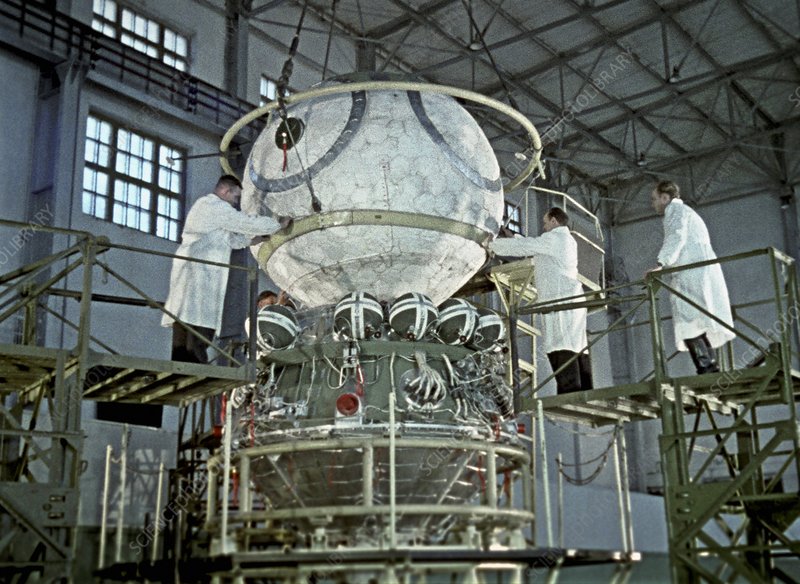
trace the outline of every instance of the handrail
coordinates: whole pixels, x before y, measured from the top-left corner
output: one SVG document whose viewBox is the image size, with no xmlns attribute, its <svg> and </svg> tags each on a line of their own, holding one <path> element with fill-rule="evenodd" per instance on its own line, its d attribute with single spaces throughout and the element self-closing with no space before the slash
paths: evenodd
<svg viewBox="0 0 800 584">
<path fill-rule="evenodd" d="M 37 61 L 41 60 L 43 51 L 49 53 L 53 64 L 77 56 L 89 70 L 105 69 L 104 74 L 114 75 L 121 80 L 126 78 L 138 81 L 141 90 L 157 98 L 163 103 L 177 106 L 223 128 L 229 126 L 245 112 L 252 110 L 256 106 L 226 91 L 143 53 L 95 30 L 91 26 L 68 15 L 46 7 L 42 3 L 23 0 L 1 0 L 0 5 L 0 21 L 11 21 L 17 30 L 19 37 L 27 40 L 37 48 L 31 52 Z M 7 35 L 0 38 L 0 45 L 9 45 L 17 52 L 26 50 L 19 42 L 15 43 Z M 256 136 L 262 123 L 258 121 L 252 137 Z"/>
<path fill-rule="evenodd" d="M 570 204 L 582 211 L 586 215 L 592 218 L 595 226 L 598 238 L 604 242 L 604 238 L 598 217 L 597 216 L 575 200 L 572 196 L 564 192 L 538 186 L 532 185 L 527 188 L 534 190 L 560 196 L 565 198 L 565 200 L 569 200 Z"/>
<path fill-rule="evenodd" d="M 99 255 L 113 249 L 129 252 L 174 259 L 247 272 L 250 282 L 257 282 L 258 268 L 254 266 L 242 266 L 212 261 L 111 242 L 106 236 L 99 236 L 83 231 L 0 219 L 0 226 L 28 229 L 78 238 L 78 242 L 59 252 L 54 253 L 5 274 L 0 274 L 0 296 L 14 294 L 0 306 L 0 322 L 6 319 L 32 303 L 39 303 L 40 298 L 49 295 L 73 298 L 81 302 L 83 312 L 85 302 L 114 302 L 127 305 L 153 308 L 167 314 L 177 322 L 183 324 L 189 333 L 204 340 L 223 357 L 240 366 L 244 364 L 227 350 L 200 335 L 194 327 L 182 321 L 165 309 L 164 302 L 154 299 L 111 267 L 108 262 L 100 261 Z M 91 270 L 96 266 L 134 292 L 137 297 L 125 297 L 114 295 L 96 294 L 91 291 L 91 278 L 85 281 L 83 290 L 70 290 L 55 286 L 68 275 L 82 266 Z M 59 268 L 54 275 L 47 277 L 44 282 L 34 282 L 35 276 L 68 258 L 72 258 L 66 267 Z M 89 330 L 85 339 L 96 344 L 107 350 L 111 348 L 92 335 Z M 80 326 L 71 322 L 63 315 L 58 315 L 66 325 L 80 330 Z M 251 351 L 248 360 L 254 365 L 256 351 Z M 255 327 L 251 327 L 251 345 L 254 341 Z M 251 284 L 250 295 L 256 292 Z M 250 298 L 250 304 L 254 304 L 256 298 Z M 75 258 L 79 254 L 83 257 Z"/>
<path fill-rule="evenodd" d="M 740 312 L 746 308 L 774 304 L 778 307 L 784 306 L 783 299 L 787 301 L 785 308 L 790 311 L 791 298 L 776 284 L 772 298 L 761 300 L 749 300 L 740 304 L 731 304 L 734 326 L 729 326 L 696 302 L 675 289 L 664 280 L 665 276 L 711 265 L 740 261 L 765 256 L 773 267 L 773 274 L 777 273 L 775 264 L 793 267 L 794 259 L 775 248 L 761 248 L 685 265 L 664 268 L 651 272 L 643 279 L 607 288 L 533 304 L 520 309 L 519 314 L 544 314 L 593 306 L 604 306 L 630 303 L 635 305 L 603 330 L 592 331 L 594 337 L 583 350 L 587 350 L 612 332 L 640 326 L 650 326 L 653 339 L 663 339 L 659 329 L 673 316 L 660 316 L 654 321 L 652 316 L 640 322 L 623 324 L 624 320 L 641 306 L 652 302 L 649 298 L 657 299 L 657 291 L 662 290 L 677 297 L 710 318 L 735 333 L 737 338 L 763 355 L 768 355 L 769 347 L 763 347 L 758 338 L 753 338 L 742 330 L 743 325 L 754 331 L 759 337 L 770 338 L 770 331 L 763 331 L 742 317 Z M 775 322 L 784 324 L 779 331 L 784 341 L 779 345 L 784 365 L 788 363 L 794 353 L 792 347 L 786 345 L 786 340 L 792 341 L 786 331 L 788 327 L 785 316 L 776 315 Z M 646 378 L 660 371 L 658 378 L 665 379 L 666 365 L 677 353 L 673 353 L 666 360 L 660 347 L 657 352 L 660 356 L 658 365 Z M 527 395 L 534 395 L 555 377 L 555 372 L 533 386 Z M 625 289 L 634 289 L 634 293 L 618 294 Z M 797 328 L 797 313 L 792 317 L 793 326 Z M 560 370 L 567 367 L 577 356 L 561 366 Z M 791 271 L 784 277 L 791 278 L 795 275 Z M 794 310 L 800 314 L 800 310 L 796 305 Z"/>
</svg>

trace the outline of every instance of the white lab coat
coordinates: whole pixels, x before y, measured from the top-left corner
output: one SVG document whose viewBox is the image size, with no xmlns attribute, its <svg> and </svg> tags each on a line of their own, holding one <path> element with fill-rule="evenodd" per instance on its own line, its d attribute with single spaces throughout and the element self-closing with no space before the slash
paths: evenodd
<svg viewBox="0 0 800 584">
<path fill-rule="evenodd" d="M 666 207 L 664 217 L 664 240 L 657 259 L 665 268 L 699 262 L 716 258 L 706 226 L 698 214 L 679 199 L 673 199 Z M 728 324 L 733 323 L 728 292 L 722 270 L 719 263 L 673 274 L 664 281 Z M 673 324 L 677 349 L 681 351 L 688 351 L 683 339 L 691 339 L 706 333 L 712 347 L 718 347 L 735 337 L 733 333 L 686 302 L 670 294 Z"/>
<path fill-rule="evenodd" d="M 582 286 L 578 280 L 577 256 L 577 243 L 566 226 L 560 226 L 537 237 L 521 237 L 497 239 L 490 244 L 490 249 L 500 256 L 528 257 L 534 256 L 534 277 L 538 295 L 538 301 L 546 301 L 583 294 Z M 559 350 L 566 350 L 578 353 L 583 352 L 587 345 L 586 325 L 587 313 L 586 307 L 572 310 L 554 312 L 541 315 L 542 327 L 542 342 L 545 353 L 549 353 Z M 580 302 L 580 298 L 570 302 Z"/>
<path fill-rule="evenodd" d="M 212 192 L 198 199 L 188 213 L 182 234 L 181 243 L 175 254 L 220 263 L 229 263 L 231 250 L 247 247 L 254 236 L 274 233 L 281 226 L 274 218 L 263 216 L 250 216 L 238 210 Z M 172 263 L 169 294 L 165 305 L 166 309 L 188 324 L 220 330 L 229 268 L 176 259 Z M 171 326 L 174 320 L 165 313 L 162 319 L 162 326 Z"/>
</svg>

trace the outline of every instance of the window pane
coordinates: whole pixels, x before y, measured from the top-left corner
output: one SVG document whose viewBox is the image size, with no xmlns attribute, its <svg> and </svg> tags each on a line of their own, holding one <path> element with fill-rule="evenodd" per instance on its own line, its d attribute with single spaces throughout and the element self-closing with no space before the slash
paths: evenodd
<svg viewBox="0 0 800 584">
<path fill-rule="evenodd" d="M 86 124 L 86 140 L 84 146 L 85 164 L 83 177 L 82 209 L 84 213 L 103 219 L 110 218 L 115 223 L 176 241 L 179 235 L 184 164 L 182 160 L 170 160 L 183 157 L 185 152 L 162 143 L 155 139 L 112 124 L 94 116 L 88 116 Z M 153 197 L 157 199 L 157 209 L 152 209 Z M 115 148 L 109 146 L 113 139 Z M 113 199 L 113 204 L 109 203 L 109 198 Z"/>
<path fill-rule="evenodd" d="M 136 14 L 133 18 L 133 31 L 137 36 L 142 37 L 146 37 L 146 24 L 145 20 L 141 17 Z"/>
<path fill-rule="evenodd" d="M 122 27 L 127 30 L 133 30 L 134 16 L 133 12 L 127 9 L 123 9 L 122 16 Z"/>
<path fill-rule="evenodd" d="M 180 55 L 185 57 L 188 56 L 188 42 L 187 38 L 182 35 L 176 35 L 177 39 L 175 51 Z"/>
<path fill-rule="evenodd" d="M 160 25 L 154 21 L 148 19 L 147 24 L 147 39 L 154 43 L 158 44 L 160 41 Z"/>
<path fill-rule="evenodd" d="M 171 162 L 170 158 L 173 156 L 173 151 L 165 146 L 161 146 L 159 149 L 159 166 L 170 166 Z"/>
<path fill-rule="evenodd" d="M 105 6 L 103 14 L 106 18 L 112 21 L 116 20 L 117 7 L 115 2 L 112 0 L 107 0 L 104 2 Z"/>
<path fill-rule="evenodd" d="M 164 46 L 169 50 L 174 52 L 176 44 L 176 36 L 174 32 L 168 28 L 165 28 L 164 35 Z"/>
<path fill-rule="evenodd" d="M 156 229 L 156 234 L 161 237 L 174 241 L 177 241 L 177 234 L 178 224 L 176 221 L 160 216 L 157 218 Z"/>
<path fill-rule="evenodd" d="M 130 151 L 131 143 L 131 134 L 128 130 L 120 129 L 117 136 L 117 145 L 118 149 L 128 152 Z"/>
<path fill-rule="evenodd" d="M 107 199 L 90 192 L 83 191 L 82 210 L 85 213 L 100 219 L 105 219 L 106 209 L 106 203 Z"/>
</svg>

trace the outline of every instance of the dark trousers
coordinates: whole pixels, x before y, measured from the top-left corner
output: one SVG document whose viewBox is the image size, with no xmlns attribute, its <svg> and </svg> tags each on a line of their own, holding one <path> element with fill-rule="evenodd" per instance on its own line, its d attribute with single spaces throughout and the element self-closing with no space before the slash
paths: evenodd
<svg viewBox="0 0 800 584">
<path fill-rule="evenodd" d="M 173 322 L 172 349 L 172 360 L 205 364 L 208 363 L 207 350 L 209 344 L 201 340 L 191 333 L 181 324 Z M 196 331 L 203 336 L 209 339 L 213 339 L 215 333 L 214 329 L 205 327 L 193 326 Z"/>
<path fill-rule="evenodd" d="M 590 359 L 588 353 L 580 353 L 575 360 L 566 366 L 564 370 L 556 374 L 557 393 L 561 394 L 585 390 L 592 389 L 592 379 Z M 556 371 L 570 359 L 576 355 L 576 353 L 568 350 L 558 350 L 547 354 L 549 361 L 554 372 Z"/>
</svg>

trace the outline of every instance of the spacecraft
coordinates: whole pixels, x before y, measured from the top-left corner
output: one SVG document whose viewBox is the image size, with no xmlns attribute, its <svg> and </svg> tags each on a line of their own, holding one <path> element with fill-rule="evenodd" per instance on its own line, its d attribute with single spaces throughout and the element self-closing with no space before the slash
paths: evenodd
<svg viewBox="0 0 800 584">
<path fill-rule="evenodd" d="M 452 296 L 486 263 L 485 244 L 497 235 L 505 204 L 499 166 L 489 142 L 471 115 L 450 95 L 345 81 L 327 82 L 316 95 L 287 105 L 280 115 L 273 114 L 253 148 L 245 167 L 242 209 L 248 213 L 294 216 L 293 227 L 252 250 L 271 279 L 300 303 L 299 311 L 271 305 L 259 311 L 257 331 L 261 357 L 258 383 L 232 395 L 233 446 L 244 476 L 258 494 L 247 499 L 239 511 L 242 526 L 263 519 L 262 536 L 276 538 L 295 550 L 380 550 L 444 545 L 484 550 L 494 545 L 524 545 L 523 529 L 534 520 L 531 508 L 517 503 L 530 488 L 530 455 L 519 434 L 507 372 L 504 319 L 489 309 Z"/>
<path fill-rule="evenodd" d="M 457 291 L 484 263 L 486 256 L 482 243 L 495 236 L 500 226 L 504 205 L 499 166 L 486 136 L 468 112 L 449 96 L 409 91 L 379 91 L 356 91 L 312 99 L 289 107 L 283 119 L 277 115 L 257 140 L 247 162 L 241 208 L 246 212 L 293 216 L 297 220 L 291 237 L 276 248 L 268 244 L 258 250 L 259 263 L 276 284 L 307 306 L 329 305 L 350 292 L 362 290 L 386 301 L 408 292 L 426 293 L 437 305 Z"/>
</svg>

